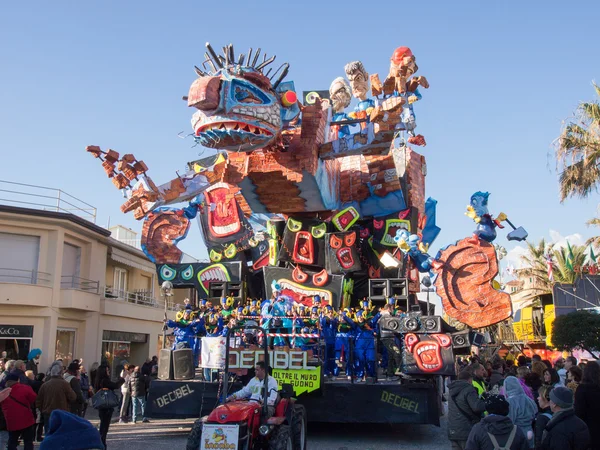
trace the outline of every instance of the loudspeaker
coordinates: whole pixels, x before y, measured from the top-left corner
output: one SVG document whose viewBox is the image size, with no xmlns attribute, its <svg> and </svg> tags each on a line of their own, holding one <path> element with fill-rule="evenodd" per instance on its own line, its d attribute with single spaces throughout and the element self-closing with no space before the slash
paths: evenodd
<svg viewBox="0 0 600 450">
<path fill-rule="evenodd" d="M 209 298 L 216 299 L 220 299 L 226 297 L 226 294 L 227 282 L 210 282 L 209 285 Z"/>
<path fill-rule="evenodd" d="M 386 300 L 389 296 L 389 284 L 387 279 L 369 279 L 369 298 L 374 301 L 381 300 Z"/>
<path fill-rule="evenodd" d="M 408 299 L 408 283 L 406 278 L 400 278 L 396 279 L 389 279 L 389 297 L 395 297 L 398 299 Z"/>
<path fill-rule="evenodd" d="M 458 349 L 465 348 L 470 349 L 471 345 L 470 335 L 469 337 L 470 331 L 468 330 L 456 332 L 451 334 L 452 339 L 452 343 L 453 349 Z"/>
<path fill-rule="evenodd" d="M 379 323 L 380 329 L 383 331 L 389 331 L 393 332 L 398 333 L 402 332 L 402 328 L 403 320 L 398 317 L 388 316 L 384 316 L 380 318 Z"/>
<path fill-rule="evenodd" d="M 168 349 L 161 349 L 159 354 L 158 367 L 158 378 L 162 380 L 173 380 L 173 371 L 172 350 Z"/>
<path fill-rule="evenodd" d="M 182 349 L 177 349 L 172 352 L 173 356 L 173 369 L 174 379 L 182 380 L 186 380 L 193 379 L 194 377 L 193 351 L 189 348 Z"/>
<path fill-rule="evenodd" d="M 421 327 L 420 332 L 425 333 L 441 333 L 442 329 L 441 320 L 441 316 L 420 316 Z"/>
<path fill-rule="evenodd" d="M 243 302 L 244 298 L 244 281 L 239 281 L 237 282 L 226 282 L 226 297 L 232 296 L 236 300 L 239 302 Z"/>
<path fill-rule="evenodd" d="M 471 346 L 479 347 L 485 343 L 485 335 L 481 333 L 476 332 L 469 330 L 465 330 L 457 332 L 451 334 L 452 338 L 452 344 L 454 351 L 458 350 L 462 352 L 462 353 L 466 352 L 466 354 L 470 353 Z"/>
</svg>

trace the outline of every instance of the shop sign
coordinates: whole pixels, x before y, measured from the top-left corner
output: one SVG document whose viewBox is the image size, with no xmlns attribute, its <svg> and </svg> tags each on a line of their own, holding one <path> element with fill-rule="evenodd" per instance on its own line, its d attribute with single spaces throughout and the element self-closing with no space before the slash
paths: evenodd
<svg viewBox="0 0 600 450">
<path fill-rule="evenodd" d="M 0 325 L 0 337 L 25 338 L 29 338 L 33 337 L 33 326 L 15 325 Z"/>
</svg>

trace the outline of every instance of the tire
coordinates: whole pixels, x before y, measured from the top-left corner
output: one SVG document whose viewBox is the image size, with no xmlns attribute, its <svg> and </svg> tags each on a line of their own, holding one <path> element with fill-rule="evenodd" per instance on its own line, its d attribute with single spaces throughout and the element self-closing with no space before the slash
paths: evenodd
<svg viewBox="0 0 600 450">
<path fill-rule="evenodd" d="M 293 442 L 290 427 L 287 425 L 280 425 L 273 430 L 268 446 L 268 450 L 293 450 Z"/>
<path fill-rule="evenodd" d="M 201 419 L 195 421 L 189 434 L 186 446 L 186 450 L 199 450 L 200 447 L 202 431 L 203 427 L 203 423 Z"/>
<path fill-rule="evenodd" d="M 306 450 L 307 446 L 307 417 L 305 407 L 302 405 L 295 404 L 293 407 L 291 428 L 292 432 L 293 442 L 293 450 Z"/>
</svg>

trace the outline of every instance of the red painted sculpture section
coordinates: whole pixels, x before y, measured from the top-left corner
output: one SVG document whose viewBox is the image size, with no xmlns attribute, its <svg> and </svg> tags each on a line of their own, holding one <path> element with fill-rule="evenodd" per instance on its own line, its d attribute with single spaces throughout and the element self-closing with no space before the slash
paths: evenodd
<svg viewBox="0 0 600 450">
<path fill-rule="evenodd" d="M 443 262 L 435 284 L 438 295 L 442 298 L 443 309 L 447 315 L 473 328 L 479 328 L 492 325 L 511 317 L 512 309 L 510 295 L 492 288 L 492 280 L 498 275 L 498 265 L 494 245 L 482 240 L 475 244 L 472 238 L 466 238 L 442 251 L 438 260 Z"/>
</svg>

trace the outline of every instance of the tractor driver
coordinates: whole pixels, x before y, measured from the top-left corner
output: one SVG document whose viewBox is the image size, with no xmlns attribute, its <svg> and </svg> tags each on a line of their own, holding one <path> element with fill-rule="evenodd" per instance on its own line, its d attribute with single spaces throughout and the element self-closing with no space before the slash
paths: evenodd
<svg viewBox="0 0 600 450">
<path fill-rule="evenodd" d="M 268 418 L 274 415 L 275 407 L 275 403 L 277 398 L 278 384 L 276 380 L 271 376 L 267 374 L 267 368 L 264 361 L 258 361 L 255 366 L 255 377 L 251 379 L 245 387 L 225 399 L 226 403 L 234 400 L 247 398 L 251 401 L 262 403 L 263 399 L 263 392 L 265 375 L 268 377 L 268 383 L 267 387 L 268 391 L 268 400 L 267 404 L 268 408 Z"/>
</svg>

